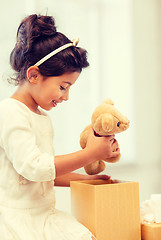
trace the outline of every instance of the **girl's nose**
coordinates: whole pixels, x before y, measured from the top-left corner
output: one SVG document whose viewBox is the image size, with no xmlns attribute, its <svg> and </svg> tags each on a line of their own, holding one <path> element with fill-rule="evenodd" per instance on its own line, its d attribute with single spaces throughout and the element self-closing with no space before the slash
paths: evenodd
<svg viewBox="0 0 161 240">
<path fill-rule="evenodd" d="M 69 92 L 68 91 L 64 93 L 62 97 L 63 100 L 66 101 L 69 99 Z"/>
</svg>

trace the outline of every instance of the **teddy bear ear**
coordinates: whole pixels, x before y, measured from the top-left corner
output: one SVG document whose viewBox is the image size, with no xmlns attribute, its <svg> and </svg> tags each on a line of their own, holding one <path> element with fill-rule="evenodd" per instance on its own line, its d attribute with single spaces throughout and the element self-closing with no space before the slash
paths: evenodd
<svg viewBox="0 0 161 240">
<path fill-rule="evenodd" d="M 106 104 L 114 105 L 114 102 L 109 98 L 106 99 L 102 102 Z"/>
</svg>

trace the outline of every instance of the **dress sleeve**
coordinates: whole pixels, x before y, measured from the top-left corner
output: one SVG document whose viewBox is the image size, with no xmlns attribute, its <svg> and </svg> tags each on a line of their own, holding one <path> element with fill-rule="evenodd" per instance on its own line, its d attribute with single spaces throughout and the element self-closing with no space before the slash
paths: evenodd
<svg viewBox="0 0 161 240">
<path fill-rule="evenodd" d="M 16 111 L 11 109 L 0 114 L 0 143 L 5 152 L 7 157 L 12 164 L 17 173 L 21 175 L 28 180 L 37 182 L 50 181 L 55 179 L 55 173 L 54 156 L 49 154 L 45 152 L 41 152 L 36 143 L 36 137 L 30 123 L 29 118 L 29 113 L 25 110 L 23 108 L 17 107 Z"/>
</svg>

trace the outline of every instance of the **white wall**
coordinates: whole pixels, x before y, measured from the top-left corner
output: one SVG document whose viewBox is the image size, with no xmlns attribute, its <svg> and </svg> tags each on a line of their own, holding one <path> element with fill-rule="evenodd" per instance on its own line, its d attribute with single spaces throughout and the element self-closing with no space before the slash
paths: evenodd
<svg viewBox="0 0 161 240">
<path fill-rule="evenodd" d="M 160 10 L 161 5 L 160 1 L 154 0 L 134 0 L 133 3 L 134 43 L 134 84 L 133 89 L 134 93 L 135 113 L 136 135 L 136 158 L 134 163 L 128 166 L 123 167 L 113 166 L 109 167 L 109 172 L 119 178 L 133 180 L 138 180 L 140 184 L 140 197 L 141 201 L 149 198 L 151 193 L 161 193 L 161 127 L 160 123 L 161 117 L 161 56 L 161 24 L 160 26 L 161 18 Z"/>
</svg>

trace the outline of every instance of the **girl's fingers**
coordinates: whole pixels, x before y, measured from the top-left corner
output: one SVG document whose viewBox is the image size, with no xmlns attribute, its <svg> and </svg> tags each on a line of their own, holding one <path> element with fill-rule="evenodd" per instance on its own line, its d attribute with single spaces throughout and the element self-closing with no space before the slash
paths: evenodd
<svg viewBox="0 0 161 240">
<path fill-rule="evenodd" d="M 111 176 L 107 175 L 94 175 L 89 177 L 92 179 L 95 180 L 107 180 L 111 179 Z"/>
<path fill-rule="evenodd" d="M 110 135 L 106 137 L 105 138 L 111 141 L 113 141 L 115 136 L 114 134 L 112 135 Z"/>
<path fill-rule="evenodd" d="M 118 148 L 119 147 L 118 143 L 116 139 L 114 139 L 114 141 L 112 143 L 112 149 L 114 149 L 114 150 Z"/>
<path fill-rule="evenodd" d="M 111 178 L 111 176 L 107 175 L 100 175 L 101 177 L 101 179 L 106 180 L 112 179 Z"/>
<path fill-rule="evenodd" d="M 116 151 L 112 152 L 112 157 L 117 157 L 120 153 L 120 149 L 118 148 L 117 147 Z"/>
</svg>

